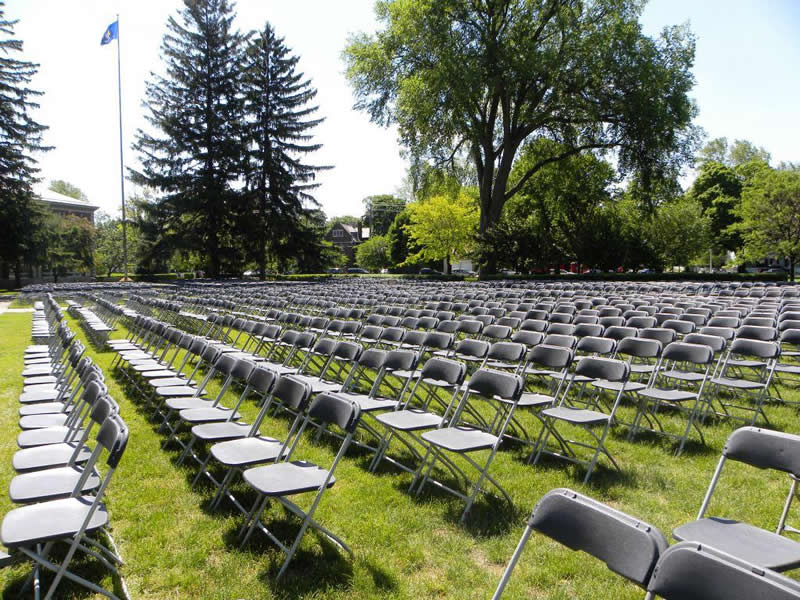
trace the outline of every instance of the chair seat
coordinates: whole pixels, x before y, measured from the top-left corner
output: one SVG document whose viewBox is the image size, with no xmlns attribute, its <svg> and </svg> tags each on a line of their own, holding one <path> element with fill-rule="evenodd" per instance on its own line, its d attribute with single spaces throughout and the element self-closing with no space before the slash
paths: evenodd
<svg viewBox="0 0 800 600">
<path fill-rule="evenodd" d="M 795 375 L 800 374 L 800 365 L 794 365 L 778 364 L 775 368 L 776 373 L 777 372 L 791 374 Z"/>
<path fill-rule="evenodd" d="M 25 353 L 34 353 L 49 352 L 49 346 L 44 344 L 40 345 L 31 345 L 25 348 Z"/>
<path fill-rule="evenodd" d="M 317 377 L 304 375 L 293 375 L 293 378 L 308 384 L 312 389 L 312 393 L 316 394 L 326 392 L 333 392 L 338 391 L 341 387 L 341 383 L 330 382 L 322 380 Z"/>
<path fill-rule="evenodd" d="M 21 429 L 26 430 L 40 429 L 50 427 L 64 425 L 69 415 L 65 413 L 51 413 L 47 414 L 34 414 L 21 417 L 19 421 L 19 425 Z"/>
<path fill-rule="evenodd" d="M 149 385 L 155 388 L 159 388 L 183 386 L 187 386 L 195 389 L 195 381 L 190 381 L 183 377 L 165 370 L 159 371 L 166 375 L 158 378 L 151 377 L 149 373 L 144 373 L 148 384 Z"/>
<path fill-rule="evenodd" d="M 38 365 L 30 367 L 25 369 L 22 373 L 23 378 L 36 377 L 34 376 L 52 375 L 54 372 L 54 367 L 48 363 L 44 365 Z"/>
<path fill-rule="evenodd" d="M 23 392 L 27 391 L 24 387 L 30 386 L 46 384 L 55 384 L 58 380 L 55 376 L 51 375 L 40 375 L 38 376 L 30 377 L 26 377 L 23 381 Z"/>
<path fill-rule="evenodd" d="M 64 426 L 58 426 L 41 429 L 36 429 L 24 431 L 17 436 L 17 443 L 20 448 L 39 446 L 64 442 L 70 431 L 68 427 Z M 76 433 L 76 437 L 80 437 L 82 430 Z"/>
<path fill-rule="evenodd" d="M 91 497 L 81 497 L 79 498 L 69 498 L 34 504 L 17 508 L 6 514 L 0 527 L 0 540 L 7 547 L 29 546 L 41 542 L 69 537 L 78 532 L 89 513 L 93 501 Z M 87 532 L 93 532 L 108 523 L 108 515 L 105 505 L 100 503 L 89 521 Z"/>
<path fill-rule="evenodd" d="M 480 430 L 467 427 L 457 427 L 448 427 L 427 432 L 422 434 L 422 438 L 429 443 L 453 452 L 460 453 L 483 450 L 491 448 L 498 441 L 498 437 Z"/>
<path fill-rule="evenodd" d="M 436 428 L 443 422 L 443 418 L 435 414 L 417 409 L 409 409 L 381 414 L 374 418 L 378 421 L 390 428 L 405 431 L 411 431 Z"/>
<path fill-rule="evenodd" d="M 681 402 L 696 399 L 697 395 L 696 394 L 685 390 L 653 388 L 646 388 L 638 393 L 643 396 L 657 400 L 662 400 L 672 402 Z"/>
<path fill-rule="evenodd" d="M 762 361 L 739 359 L 729 359 L 727 364 L 730 366 L 745 368 L 759 369 L 765 366 L 765 363 Z"/>
<path fill-rule="evenodd" d="M 578 425 L 587 426 L 605 424 L 609 421 L 609 416 L 600 412 L 584 409 L 580 409 L 561 406 L 543 410 L 542 414 L 546 416 Z"/>
<path fill-rule="evenodd" d="M 697 542 L 730 554 L 753 564 L 777 571 L 786 571 L 800 566 L 800 543 L 774 533 L 743 522 L 715 517 L 709 517 L 685 524 L 673 530 L 673 535 L 676 540 Z"/>
<path fill-rule="evenodd" d="M 66 405 L 60 402 L 41 402 L 43 403 L 29 404 L 21 406 L 18 412 L 20 416 L 50 414 L 63 412 L 70 413 L 73 407 L 72 405 Z"/>
<path fill-rule="evenodd" d="M 393 409 L 398 406 L 399 402 L 394 400 L 387 399 L 376 397 L 377 398 L 372 398 L 364 394 L 336 393 L 332 395 L 348 400 L 356 402 L 359 406 L 362 412 L 373 412 L 379 410 L 388 410 Z"/>
<path fill-rule="evenodd" d="M 704 374 L 690 371 L 669 370 L 667 371 L 663 371 L 659 374 L 664 377 L 690 382 L 702 381 L 704 378 Z"/>
<path fill-rule="evenodd" d="M 720 386 L 741 389 L 759 389 L 763 387 L 763 384 L 759 382 L 742 379 L 723 378 L 715 378 L 711 380 L 712 383 Z"/>
<path fill-rule="evenodd" d="M 30 503 L 69 497 L 83 474 L 82 469 L 72 466 L 65 466 L 20 474 L 12 479 L 9 486 L 9 497 L 13 503 Z M 100 478 L 98 473 L 94 470 L 84 483 L 81 491 L 86 494 L 98 488 L 100 484 Z"/>
<path fill-rule="evenodd" d="M 24 404 L 29 404 L 47 402 L 51 402 L 57 399 L 59 395 L 59 391 L 53 388 L 47 388 L 49 389 L 36 390 L 22 393 L 19 398 L 19 401 Z"/>
<path fill-rule="evenodd" d="M 248 424 L 234 421 L 223 421 L 198 424 L 192 427 L 191 431 L 194 436 L 200 440 L 207 441 L 216 441 L 218 442 L 243 438 L 247 436 L 252 426 Z"/>
<path fill-rule="evenodd" d="M 248 484 L 266 496 L 281 496 L 316 491 L 323 486 L 328 475 L 328 471 L 306 461 L 293 461 L 258 467 L 244 471 L 243 477 Z M 326 487 L 330 488 L 336 482 L 335 477 L 331 477 Z"/>
<path fill-rule="evenodd" d="M 522 394 L 518 402 L 517 406 L 530 408 L 535 407 L 541 407 L 550 406 L 553 404 L 554 398 L 545 394 L 527 392 Z"/>
<path fill-rule="evenodd" d="M 237 421 L 242 416 L 237 412 L 232 414 L 232 410 L 224 407 L 217 406 L 212 408 L 193 408 L 181 410 L 179 414 L 180 418 L 185 422 L 198 424 L 203 423 L 209 423 L 225 421 L 231 418 Z"/>
<path fill-rule="evenodd" d="M 156 379 L 181 378 L 182 383 L 177 385 L 191 384 L 195 381 L 188 381 L 176 372 L 171 370 L 165 369 L 163 367 L 158 370 L 146 371 L 139 373 L 142 377 L 148 380 Z"/>
<path fill-rule="evenodd" d="M 58 443 L 18 450 L 12 457 L 12 467 L 18 472 L 22 472 L 41 469 L 48 469 L 53 467 L 66 466 L 78 445 L 77 441 L 69 443 Z M 91 449 L 84 444 L 79 451 L 74 462 L 79 463 L 87 462 L 91 454 Z"/>
<path fill-rule="evenodd" d="M 130 366 L 134 371 L 142 373 L 142 372 L 161 371 L 166 369 L 166 365 L 156 361 L 146 361 L 148 362 L 138 363 Z M 171 370 L 170 373 L 174 373 Z"/>
<path fill-rule="evenodd" d="M 191 409 L 196 409 L 213 408 L 213 400 L 211 400 L 195 397 L 185 397 L 181 398 L 171 398 L 166 402 L 166 406 L 173 411 L 181 411 Z"/>
<path fill-rule="evenodd" d="M 601 389 L 618 392 L 622 389 L 626 392 L 635 392 L 646 388 L 645 384 L 638 382 L 633 382 L 629 381 L 625 382 L 614 382 L 603 380 L 600 380 L 592 382 L 593 386 Z"/>
<path fill-rule="evenodd" d="M 279 458 L 283 443 L 272 438 L 268 438 L 260 437 L 247 437 L 218 443 L 213 445 L 210 451 L 211 455 L 219 462 L 224 465 L 234 467 L 243 467 L 271 462 Z"/>
<path fill-rule="evenodd" d="M 180 397 L 193 396 L 197 395 L 198 389 L 187 385 L 175 385 L 171 386 L 156 387 L 156 394 L 163 397 Z"/>
</svg>

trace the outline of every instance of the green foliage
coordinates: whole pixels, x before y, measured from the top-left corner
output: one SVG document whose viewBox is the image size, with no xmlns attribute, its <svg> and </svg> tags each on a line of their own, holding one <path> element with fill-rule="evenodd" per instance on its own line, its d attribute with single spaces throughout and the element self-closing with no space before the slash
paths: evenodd
<svg viewBox="0 0 800 600">
<path fill-rule="evenodd" d="M 76 186 L 63 180 L 54 180 L 50 182 L 49 189 L 55 192 L 81 201 L 88 202 L 88 198 L 82 190 Z"/>
<path fill-rule="evenodd" d="M 748 140 L 738 139 L 730 146 L 726 137 L 711 139 L 700 151 L 697 158 L 701 165 L 710 162 L 720 163 L 732 168 L 754 161 L 769 163 L 771 158 L 770 153 L 762 147 L 757 146 Z"/>
<path fill-rule="evenodd" d="M 388 236 L 376 235 L 363 242 L 356 247 L 356 263 L 363 268 L 372 271 L 377 271 L 390 266 L 389 251 L 389 241 Z"/>
<path fill-rule="evenodd" d="M 227 0 L 185 0 L 178 19 L 170 17 L 167 24 L 168 33 L 163 37 L 161 53 L 165 61 L 165 75 L 157 75 L 147 84 L 145 105 L 150 128 L 138 131 L 134 147 L 140 155 L 141 171 L 132 171 L 131 178 L 137 184 L 151 187 L 161 194 L 157 208 L 161 234 L 173 249 L 198 252 L 207 257 L 209 275 L 218 277 L 224 265 L 241 260 L 237 247 L 233 221 L 241 204 L 231 185 L 237 179 L 242 159 L 241 145 L 236 143 L 242 122 L 242 99 L 239 88 L 242 36 L 232 28 L 234 13 Z"/>
<path fill-rule="evenodd" d="M 99 213 L 96 217 L 95 228 L 95 265 L 99 275 L 104 273 L 109 276 L 114 272 L 123 271 L 124 263 L 124 255 L 122 221 L 120 218 L 113 218 L 103 213 Z M 142 240 L 141 229 L 137 226 L 139 210 L 135 200 L 129 199 L 127 213 L 128 221 L 126 232 L 129 264 L 136 261 L 142 253 Z"/>
<path fill-rule="evenodd" d="M 312 129 L 322 122 L 321 118 L 310 118 L 319 108 L 310 104 L 318 93 L 297 69 L 298 57 L 291 54 L 283 38 L 278 37 L 268 22 L 262 31 L 252 33 L 244 51 L 241 82 L 244 99 L 244 114 L 247 125 L 244 130 L 246 202 L 240 206 L 238 234 L 246 237 L 245 256 L 257 263 L 261 279 L 265 278 L 268 261 L 287 262 L 293 255 L 291 237 L 307 234 L 301 223 L 309 208 L 319 206 L 311 192 L 320 185 L 314 181 L 318 172 L 331 167 L 311 166 L 301 161 L 300 157 L 318 150 L 322 145 L 309 142 Z"/>
<path fill-rule="evenodd" d="M 800 258 L 800 172 L 792 170 L 763 170 L 743 189 L 740 213 L 742 220 L 740 227 L 744 243 L 745 256 L 756 261 L 768 256 L 790 258 L 790 274 L 794 281 L 794 267 Z"/>
<path fill-rule="evenodd" d="M 702 252 L 708 250 L 710 239 L 710 219 L 704 212 L 701 203 L 690 194 L 659 205 L 648 228 L 648 237 L 652 245 L 667 266 L 688 266 Z"/>
<path fill-rule="evenodd" d="M 411 240 L 420 247 L 420 251 L 405 260 L 409 263 L 415 263 L 425 260 L 445 260 L 451 264 L 454 260 L 468 256 L 474 248 L 479 216 L 474 196 L 469 193 L 465 188 L 455 197 L 448 197 L 444 195 L 436 195 L 426 200 L 409 204 L 410 223 L 405 226 Z"/>
<path fill-rule="evenodd" d="M 462 149 L 469 155 L 480 192 L 480 233 L 486 233 L 500 218 L 504 205 L 536 171 L 548 164 L 591 149 L 616 149 L 618 164 L 623 173 L 638 172 L 644 182 L 675 174 L 694 154 L 698 132 L 690 125 L 696 110 L 688 94 L 695 81 L 690 71 L 694 57 L 694 39 L 686 27 L 666 28 L 657 40 L 643 35 L 638 20 L 642 4 L 633 0 L 599 0 L 589 3 L 567 0 L 544 3 L 510 0 L 489 3 L 452 0 L 414 2 L 407 0 L 380 0 L 376 6 L 377 19 L 385 26 L 380 33 L 355 35 L 346 48 L 347 74 L 357 96 L 357 107 L 366 111 L 379 124 L 397 123 L 403 145 L 414 155 L 448 162 Z M 548 138 L 567 148 L 537 160 L 511 187 L 508 180 L 519 149 L 528 138 Z M 492 272 L 495 260 L 487 255 L 487 269 Z"/>
<path fill-rule="evenodd" d="M 22 262 L 31 260 L 40 250 L 37 240 L 41 240 L 43 224 L 40 211 L 34 206 L 32 186 L 37 180 L 38 168 L 35 153 L 51 149 L 42 145 L 42 134 L 47 128 L 33 120 L 33 113 L 38 106 L 35 99 L 43 93 L 28 87 L 38 69 L 37 64 L 13 58 L 24 49 L 21 41 L 14 38 L 14 28 L 17 22 L 5 19 L 5 2 L 0 1 L 0 79 L 0 221 L 4 230 L 0 239 L 0 264 L 4 264 L 3 271 L 7 271 L 9 264 L 14 266 L 18 285 Z"/>
<path fill-rule="evenodd" d="M 369 196 L 363 200 L 365 213 L 361 221 L 369 227 L 371 236 L 381 236 L 386 235 L 391 225 L 398 214 L 404 210 L 406 203 L 403 199 L 387 194 Z"/>
<path fill-rule="evenodd" d="M 329 231 L 334 225 L 339 224 L 343 224 L 356 226 L 363 221 L 359 218 L 351 215 L 344 215 L 342 216 L 336 216 L 327 218 L 326 223 L 326 231 Z"/>
<path fill-rule="evenodd" d="M 53 274 L 54 282 L 61 276 L 73 272 L 92 273 L 94 266 L 95 227 L 87 219 L 73 215 L 62 216 L 51 214 L 45 218 L 45 224 L 43 262 Z"/>
</svg>

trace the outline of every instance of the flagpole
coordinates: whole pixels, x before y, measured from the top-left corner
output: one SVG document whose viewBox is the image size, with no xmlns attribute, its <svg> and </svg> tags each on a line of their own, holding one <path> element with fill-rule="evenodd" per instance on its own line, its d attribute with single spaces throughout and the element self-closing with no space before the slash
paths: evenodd
<svg viewBox="0 0 800 600">
<path fill-rule="evenodd" d="M 119 140 L 120 174 L 121 199 L 122 221 L 124 274 L 123 281 L 128 281 L 128 267 L 127 234 L 126 209 L 125 201 L 124 180 L 123 145 L 122 112 L 121 89 L 121 70 L 119 20 L 119 14 L 117 14 L 117 21 L 118 75 L 118 104 L 119 126 Z"/>
</svg>

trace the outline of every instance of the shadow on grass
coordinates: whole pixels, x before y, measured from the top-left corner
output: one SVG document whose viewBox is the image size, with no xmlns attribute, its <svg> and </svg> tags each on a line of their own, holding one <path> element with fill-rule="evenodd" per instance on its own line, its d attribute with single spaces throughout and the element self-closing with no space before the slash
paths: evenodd
<svg viewBox="0 0 800 600">
<path fill-rule="evenodd" d="M 269 586 L 275 598 L 295 598 L 329 590 L 346 591 L 353 586 L 353 565 L 351 557 L 323 534 L 313 529 L 306 530 L 303 543 L 295 554 L 281 580 L 276 578 L 286 557 L 261 531 L 256 529 L 244 547 L 240 547 L 239 528 L 227 530 L 222 539 L 231 550 L 250 556 L 270 556 L 270 566 L 258 578 Z M 271 533 L 289 547 L 300 530 L 301 523 L 299 519 L 287 513 L 277 516 L 273 509 L 268 509 L 261 518 Z M 393 576 L 381 568 L 362 558 L 360 560 L 368 570 L 376 587 L 383 592 L 390 592 L 396 589 L 397 583 Z M 313 544 L 309 544 L 308 537 L 313 538 Z"/>
<path fill-rule="evenodd" d="M 607 459 L 601 457 L 595 467 L 587 485 L 593 488 L 605 492 L 614 487 L 620 486 L 634 488 L 639 484 L 636 474 L 625 470 L 619 471 L 609 464 Z M 547 470 L 558 470 L 566 473 L 569 478 L 576 484 L 583 484 L 586 474 L 586 467 L 559 457 L 543 453 L 539 460 L 535 465 L 531 463 L 529 467 Z M 516 457 L 519 461 L 527 464 L 529 455 Z"/>
<path fill-rule="evenodd" d="M 95 584 L 109 589 L 120 598 L 124 598 L 120 578 L 114 575 L 98 561 L 79 552 L 71 561 L 68 567 L 69 571 Z M 14 569 L 15 574 L 7 578 L 2 597 L 5 600 L 33 597 L 33 586 L 29 585 L 26 589 L 22 589 L 33 570 L 33 562 L 20 554 L 19 563 L 10 568 Z M 76 600 L 96 597 L 96 593 L 81 585 L 66 578 L 61 579 L 54 593 L 54 598 Z M 40 566 L 39 573 L 40 579 L 39 583 L 42 596 L 47 593 L 53 581 L 55 573 Z M 51 553 L 49 559 L 59 566 L 65 557 L 67 546 L 62 544 L 57 547 Z"/>
</svg>

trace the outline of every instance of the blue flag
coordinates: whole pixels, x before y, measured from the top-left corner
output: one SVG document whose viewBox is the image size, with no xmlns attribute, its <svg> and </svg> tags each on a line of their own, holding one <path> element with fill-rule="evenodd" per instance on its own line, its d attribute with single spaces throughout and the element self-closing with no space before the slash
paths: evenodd
<svg viewBox="0 0 800 600">
<path fill-rule="evenodd" d="M 118 21 L 115 21 L 108 26 L 105 32 L 102 37 L 101 41 L 101 45 L 105 45 L 109 43 L 113 40 L 118 38 Z"/>
</svg>

